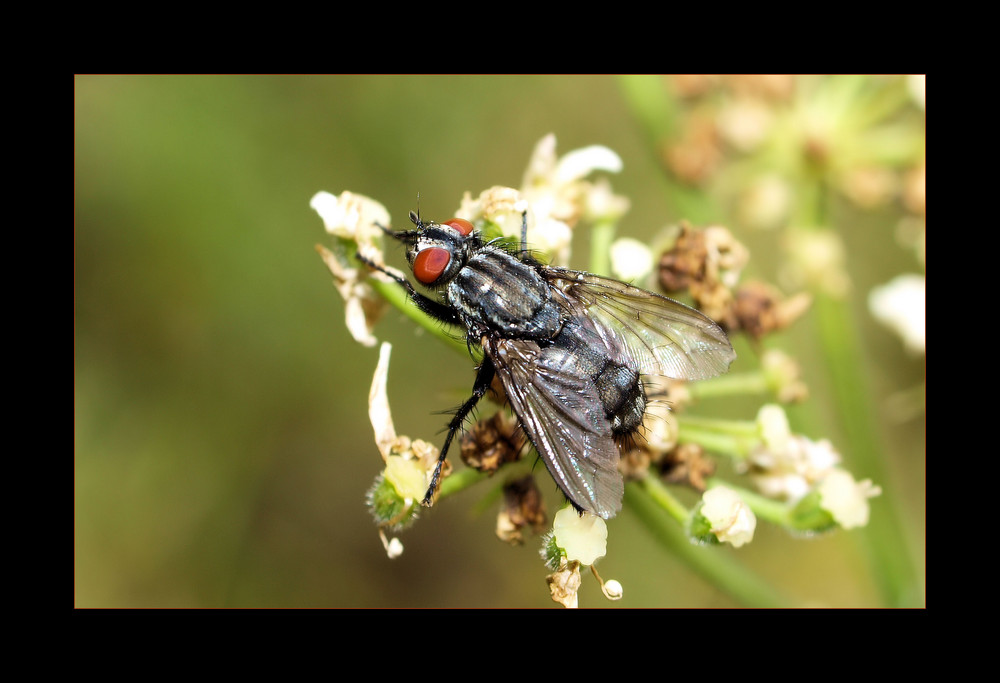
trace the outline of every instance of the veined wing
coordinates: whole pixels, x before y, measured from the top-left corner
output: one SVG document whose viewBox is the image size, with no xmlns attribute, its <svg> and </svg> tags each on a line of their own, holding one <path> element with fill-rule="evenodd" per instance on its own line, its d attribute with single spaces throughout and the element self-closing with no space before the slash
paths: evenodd
<svg viewBox="0 0 1000 683">
<path fill-rule="evenodd" d="M 570 309 L 582 305 L 591 319 L 595 321 L 608 347 L 619 347 L 634 363 L 640 373 L 662 375 L 677 379 L 699 380 L 725 373 L 736 355 L 726 334 L 719 325 L 697 310 L 666 297 L 614 280 L 579 271 L 549 268 L 547 274 L 553 285 L 566 295 L 565 302 Z"/>
<path fill-rule="evenodd" d="M 620 509 L 624 490 L 622 477 L 617 468 L 619 451 L 592 378 L 573 374 L 572 369 L 561 363 L 547 363 L 546 353 L 532 340 L 484 340 L 484 347 L 499 374 L 513 409 L 551 474 L 567 497 L 579 508 L 605 518 L 613 517 Z"/>
</svg>

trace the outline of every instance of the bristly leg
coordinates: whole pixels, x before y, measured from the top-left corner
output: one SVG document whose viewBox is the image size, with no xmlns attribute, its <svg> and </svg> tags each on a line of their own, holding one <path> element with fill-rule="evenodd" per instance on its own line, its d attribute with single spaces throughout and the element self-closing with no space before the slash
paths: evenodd
<svg viewBox="0 0 1000 683">
<path fill-rule="evenodd" d="M 392 272 L 359 253 L 355 257 L 363 264 L 388 276 L 404 288 L 415 305 L 422 311 L 432 318 L 451 325 L 461 325 L 460 319 L 453 309 L 442 303 L 434 300 L 417 291 L 413 285 L 407 279 Z M 387 234 L 394 235 L 391 231 Z"/>
<path fill-rule="evenodd" d="M 423 506 L 431 506 L 438 489 L 441 470 L 451 443 L 457 431 L 462 428 L 468 415 L 472 411 L 489 388 L 495 375 L 495 368 L 489 358 L 484 358 L 478 370 L 473 389 L 473 395 L 457 409 L 448 426 L 448 432 L 438 458 L 429 487 L 422 502 Z"/>
</svg>

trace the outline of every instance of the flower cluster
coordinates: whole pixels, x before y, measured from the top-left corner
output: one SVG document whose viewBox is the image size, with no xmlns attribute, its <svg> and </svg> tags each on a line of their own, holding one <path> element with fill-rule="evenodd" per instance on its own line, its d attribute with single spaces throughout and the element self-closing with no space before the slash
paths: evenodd
<svg viewBox="0 0 1000 683">
<path fill-rule="evenodd" d="M 782 408 L 774 403 L 762 407 L 756 421 L 736 422 L 690 417 L 683 408 L 714 395 L 768 394 L 782 401 L 803 400 L 807 393 L 793 360 L 774 350 L 762 354 L 761 367 L 694 384 L 651 377 L 643 379 L 649 400 L 643 426 L 633 444 L 624 444 L 620 468 L 627 479 L 652 495 L 683 527 L 693 543 L 726 543 L 739 548 L 752 540 L 759 517 L 793 530 L 813 532 L 866 524 L 869 498 L 879 491 L 870 481 L 857 482 L 840 464 L 840 458 L 827 441 L 816 442 L 791 432 Z M 556 156 L 554 135 L 539 141 L 519 189 L 498 186 L 462 197 L 455 216 L 470 221 L 486 236 L 521 240 L 522 217 L 527 215 L 528 242 L 555 264 L 568 264 L 574 230 L 582 223 L 611 232 L 629 202 L 613 193 L 606 179 L 590 180 L 592 172 L 618 172 L 622 161 L 608 148 L 594 146 Z M 696 228 L 683 224 L 675 227 L 672 244 L 658 255 L 634 239 L 606 240 L 609 268 L 621 278 L 640 281 L 654 273 L 666 292 L 683 292 L 733 334 L 741 331 L 755 340 L 789 325 L 809 308 L 808 294 L 786 298 L 768 284 L 740 281 L 750 253 L 724 226 Z M 333 239 L 333 248 L 317 247 L 345 301 L 347 325 L 357 342 L 375 345 L 374 326 L 388 301 L 412 309 L 389 276 L 360 265 L 355 255 L 382 266 L 381 237 L 391 220 L 383 205 L 347 191 L 337 196 L 321 192 L 311 202 Z M 547 524 L 544 502 L 524 454 L 528 445 L 514 418 L 501 410 L 478 421 L 461 440 L 461 456 L 468 468 L 444 478 L 440 498 L 503 471 L 501 508 L 495 530 L 499 538 L 514 544 L 523 543 L 526 528 L 539 533 Z M 390 558 L 403 551 L 398 539 L 386 537 L 414 522 L 440 456 L 428 441 L 395 434 L 386 394 L 390 346 L 383 343 L 369 399 L 369 412 L 383 466 L 367 498 Z M 582 566 L 589 566 L 610 600 L 622 597 L 619 583 L 601 580 L 593 564 L 607 553 L 608 527 L 602 518 L 567 507 L 556 513 L 541 546 L 553 599 L 567 606 L 577 606 Z M 716 164 L 713 155 L 679 147 L 665 151 L 665 159 L 695 179 Z M 713 456 L 728 456 L 745 471 L 756 493 L 716 479 Z M 725 136 L 751 148 L 762 133 L 728 121 Z M 676 484 L 697 491 L 701 498 L 689 508 L 657 482 Z M 781 500 L 783 513 L 763 501 Z M 705 135 L 692 129 L 692 145 Z M 502 389 L 490 394 L 503 405 Z M 758 126 L 768 125 L 760 111 Z M 440 327 L 425 320 L 429 330 Z"/>
</svg>

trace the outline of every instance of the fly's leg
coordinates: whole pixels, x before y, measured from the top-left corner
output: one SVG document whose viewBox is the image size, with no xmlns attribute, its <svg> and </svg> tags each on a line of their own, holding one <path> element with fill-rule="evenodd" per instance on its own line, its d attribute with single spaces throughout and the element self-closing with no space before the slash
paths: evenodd
<svg viewBox="0 0 1000 683">
<path fill-rule="evenodd" d="M 451 443 L 456 433 L 463 425 L 467 417 L 489 388 L 495 375 L 495 368 L 489 358 L 485 357 L 479 367 L 473 389 L 473 395 L 458 408 L 448 426 L 448 432 L 438 458 L 429 487 L 422 502 L 423 506 L 431 506 L 440 483 L 441 470 Z"/>
<path fill-rule="evenodd" d="M 388 276 L 404 288 L 415 305 L 426 314 L 435 319 L 453 325 L 460 325 L 461 321 L 453 309 L 446 305 L 430 298 L 417 291 L 413 285 L 405 278 L 391 272 L 383 266 L 377 264 L 359 253 L 355 257 L 363 264 Z"/>
</svg>

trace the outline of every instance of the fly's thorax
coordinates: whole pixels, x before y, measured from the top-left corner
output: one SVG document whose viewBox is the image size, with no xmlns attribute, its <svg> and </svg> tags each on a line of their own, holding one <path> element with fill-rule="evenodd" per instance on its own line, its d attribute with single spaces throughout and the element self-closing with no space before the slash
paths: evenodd
<svg viewBox="0 0 1000 683">
<path fill-rule="evenodd" d="M 523 261 L 496 245 L 484 245 L 472 254 L 447 285 L 445 295 L 448 304 L 457 311 L 469 330 L 481 334 L 489 332 L 511 338 L 551 339 L 560 331 L 563 321 L 561 311 L 552 299 L 551 287 L 532 263 Z"/>
</svg>

